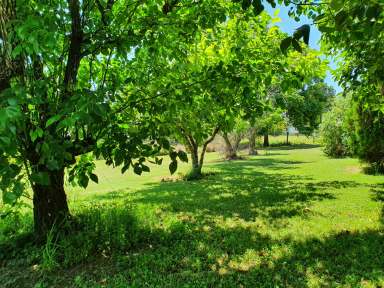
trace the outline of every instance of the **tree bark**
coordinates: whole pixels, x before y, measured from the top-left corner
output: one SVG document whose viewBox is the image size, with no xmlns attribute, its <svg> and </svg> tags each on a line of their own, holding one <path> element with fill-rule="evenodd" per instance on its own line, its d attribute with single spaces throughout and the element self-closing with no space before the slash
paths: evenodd
<svg viewBox="0 0 384 288">
<path fill-rule="evenodd" d="M 16 62 L 12 59 L 11 54 L 11 48 L 8 42 L 8 31 L 7 27 L 10 21 L 14 20 L 16 11 L 16 0 L 0 0 L 0 93 L 5 89 L 9 88 L 11 79 L 15 71 Z"/>
<path fill-rule="evenodd" d="M 34 226 L 35 232 L 38 237 L 44 237 L 54 226 L 57 227 L 61 225 L 68 220 L 70 216 L 66 194 L 64 188 L 64 168 L 57 171 L 46 171 L 49 175 L 50 182 L 49 185 L 34 184 L 32 187 L 33 189 L 33 202 L 34 206 L 33 210 L 34 214 Z"/>
<path fill-rule="evenodd" d="M 229 138 L 227 133 L 223 133 L 222 137 L 223 137 L 225 144 L 225 157 L 228 161 L 229 160 L 237 159 L 237 154 L 235 149 L 232 145 Z"/>
<path fill-rule="evenodd" d="M 270 146 L 269 141 L 269 136 L 267 132 L 266 134 L 265 132 L 264 137 L 263 147 L 269 147 Z"/>
<path fill-rule="evenodd" d="M 258 153 L 256 149 L 256 130 L 255 128 L 251 128 L 249 131 L 249 155 L 258 155 Z"/>
<path fill-rule="evenodd" d="M 201 170 L 202 166 L 200 164 L 201 158 L 199 162 L 198 147 L 197 145 L 193 145 L 191 148 L 192 168 L 191 174 L 192 178 L 200 178 L 202 174 L 201 175 Z"/>
</svg>

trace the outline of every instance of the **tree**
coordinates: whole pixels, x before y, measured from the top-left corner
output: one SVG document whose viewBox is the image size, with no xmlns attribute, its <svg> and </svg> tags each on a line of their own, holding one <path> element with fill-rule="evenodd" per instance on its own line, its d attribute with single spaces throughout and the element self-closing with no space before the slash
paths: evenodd
<svg viewBox="0 0 384 288">
<path fill-rule="evenodd" d="M 356 110 L 358 129 L 356 129 L 358 155 L 361 159 L 370 163 L 379 170 L 384 170 L 384 158 L 383 149 L 384 145 L 383 138 L 381 133 L 384 119 L 383 111 L 384 81 L 384 56 L 381 52 L 384 47 L 384 33 L 382 28 L 384 5 L 381 1 L 362 1 L 352 0 L 344 1 L 335 0 L 325 3 L 312 3 L 304 7 L 297 1 L 291 1 L 297 4 L 297 14 L 305 13 L 311 17 L 322 33 L 323 50 L 332 56 L 340 56 L 339 67 L 335 76 L 347 93 L 352 93 L 353 105 Z"/>
<path fill-rule="evenodd" d="M 249 128 L 248 125 L 247 121 L 246 121 L 240 117 L 237 118 L 233 120 L 235 121 L 234 126 L 230 133 L 226 132 L 222 132 L 222 136 L 225 143 L 225 159 L 229 160 L 233 160 L 238 159 L 238 157 L 237 153 L 240 147 L 241 140 L 244 138 L 247 133 Z"/>
<path fill-rule="evenodd" d="M 259 98 L 260 94 L 255 92 L 275 73 L 282 73 L 284 58 L 279 48 L 279 42 L 282 36 L 276 27 L 265 29 L 271 18 L 266 14 L 260 15 L 258 21 L 249 18 L 249 14 L 235 14 L 224 23 L 208 29 L 201 30 L 194 43 L 188 44 L 179 39 L 179 44 L 184 45 L 188 61 L 181 65 L 169 60 L 159 62 L 151 57 L 149 67 L 160 67 L 161 72 L 157 73 L 157 82 L 148 88 L 148 83 L 144 84 L 139 90 L 146 89 L 158 90 L 161 86 L 166 86 L 173 90 L 172 97 L 183 97 L 185 101 L 175 106 L 171 98 L 165 99 L 158 99 L 157 106 L 164 107 L 164 121 L 168 123 L 176 138 L 180 140 L 191 152 L 192 168 L 189 178 L 201 178 L 202 174 L 201 170 L 203 164 L 206 147 L 219 130 L 225 135 L 233 130 L 237 119 L 240 114 L 250 114 L 261 110 L 263 105 Z M 188 94 L 177 88 L 184 83 L 196 83 L 188 88 Z M 203 148 L 199 155 L 199 147 Z"/>
<path fill-rule="evenodd" d="M 286 111 L 287 124 L 294 126 L 301 134 L 309 135 L 313 133 L 319 126 L 321 122 L 321 116 L 328 108 L 335 94 L 334 89 L 326 84 L 322 79 L 315 77 L 300 90 L 285 97 L 284 104 Z"/>
<path fill-rule="evenodd" d="M 248 128 L 248 139 L 249 143 L 248 148 L 248 155 L 258 155 L 258 153 L 256 147 L 257 129 L 256 127 L 252 126 Z"/>
<path fill-rule="evenodd" d="M 132 83 L 127 69 L 131 67 L 132 54 L 139 58 L 140 50 L 147 51 L 155 41 L 165 35 L 169 38 L 184 35 L 185 39 L 192 39 L 200 27 L 209 27 L 225 20 L 231 9 L 237 11 L 241 9 L 239 4 L 216 2 L 213 9 L 211 2 L 178 1 L 166 2 L 160 7 L 157 2 L 117 1 L 81 1 L 77 0 L 51 1 L 2 0 L 0 14 L 1 28 L 0 129 L 0 182 L 4 201 L 13 204 L 24 192 L 28 180 L 32 185 L 35 231 L 41 237 L 56 224 L 64 223 L 70 216 L 64 188 L 65 169 L 69 169 L 69 179 L 86 188 L 89 179 L 98 182 L 97 176 L 93 172 L 94 167 L 92 153 L 96 156 L 102 155 L 108 165 L 121 166 L 124 173 L 131 166 L 137 175 L 150 169 L 144 164 L 146 159 L 155 157 L 161 148 L 170 148 L 165 138 L 167 131 L 160 119 L 151 114 L 153 105 L 144 105 L 148 100 L 170 93 L 165 87 L 151 95 L 127 95 L 126 90 Z M 172 56 L 177 59 L 181 54 L 176 42 L 165 43 L 160 57 Z M 177 156 L 184 158 L 183 154 L 178 155 L 171 151 L 172 164 L 171 171 L 175 165 Z"/>
</svg>

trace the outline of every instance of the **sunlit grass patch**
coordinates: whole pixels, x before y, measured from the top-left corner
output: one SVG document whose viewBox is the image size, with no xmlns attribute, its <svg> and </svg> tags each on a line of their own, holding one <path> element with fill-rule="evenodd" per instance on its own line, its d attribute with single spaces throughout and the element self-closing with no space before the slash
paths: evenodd
<svg viewBox="0 0 384 288">
<path fill-rule="evenodd" d="M 347 167 L 360 167 L 356 159 L 330 159 L 323 156 L 319 148 L 292 149 L 295 147 L 272 148 L 266 153 L 239 161 L 220 161 L 217 153 L 208 154 L 207 170 L 216 174 L 197 181 L 179 181 L 162 182 L 160 178 L 169 175 L 166 166 L 154 166 L 152 173 L 139 177 L 131 174 L 123 175 L 100 163 L 97 169 L 106 182 L 100 186 L 91 185 L 85 192 L 73 187 L 69 192 L 72 213 L 79 223 L 76 230 L 46 247 L 28 246 L 20 250 L 3 250 L 0 271 L 4 287 L 32 287 L 38 282 L 45 287 L 241 287 L 320 287 L 324 286 L 357 287 L 374 287 L 383 285 L 384 275 L 383 185 L 384 177 L 365 174 Z M 22 220 L 14 230 L 10 230 L 13 220 L 9 219 L 1 227 L 2 243 L 9 243 L 10 238 L 24 231 L 30 231 L 31 220 Z M 44 265 L 43 249 L 49 251 L 46 260 L 56 265 Z M 189 170 L 188 165 L 181 165 L 180 174 Z"/>
</svg>

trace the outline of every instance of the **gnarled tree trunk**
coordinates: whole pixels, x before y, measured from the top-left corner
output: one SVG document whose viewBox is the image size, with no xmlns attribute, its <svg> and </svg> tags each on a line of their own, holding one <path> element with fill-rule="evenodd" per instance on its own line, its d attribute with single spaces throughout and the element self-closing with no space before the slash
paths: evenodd
<svg viewBox="0 0 384 288">
<path fill-rule="evenodd" d="M 224 140 L 225 144 L 225 159 L 230 160 L 236 159 L 237 157 L 237 153 L 235 149 L 235 147 L 233 147 L 231 142 L 229 138 L 227 133 L 223 133 L 222 136 Z"/>
<path fill-rule="evenodd" d="M 189 133 L 182 127 L 180 127 L 180 131 L 191 154 L 192 165 L 192 169 L 189 174 L 188 178 L 189 180 L 193 180 L 202 178 L 202 168 L 207 147 L 214 139 L 220 128 L 220 126 L 218 126 L 213 129 L 211 136 L 203 143 L 201 152 L 199 157 L 198 149 L 198 145 L 199 146 L 197 142 L 190 133 Z"/>
<path fill-rule="evenodd" d="M 67 221 L 70 215 L 66 195 L 64 188 L 64 169 L 56 171 L 46 171 L 49 175 L 49 185 L 35 184 L 32 186 L 33 190 L 33 200 L 34 208 L 33 206 L 34 218 L 34 228 L 37 236 L 42 237 L 55 226 L 58 227 Z"/>
</svg>

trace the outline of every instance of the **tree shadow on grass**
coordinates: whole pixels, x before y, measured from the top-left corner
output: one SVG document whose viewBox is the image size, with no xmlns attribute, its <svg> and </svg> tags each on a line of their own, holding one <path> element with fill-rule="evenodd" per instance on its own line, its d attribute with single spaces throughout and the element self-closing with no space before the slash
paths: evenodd
<svg viewBox="0 0 384 288">
<path fill-rule="evenodd" d="M 260 279 L 260 283 L 271 283 L 283 287 L 324 287 L 337 286 L 358 287 L 366 285 L 369 282 L 378 284 L 366 287 L 380 287 L 379 283 L 383 284 L 384 274 L 384 235 L 383 231 L 370 230 L 356 233 L 346 232 L 331 235 L 323 239 L 313 238 L 300 242 L 287 239 L 283 241 L 279 244 L 288 247 L 290 252 L 280 258 L 265 265 L 256 267 L 250 270 L 248 274 L 242 276 L 244 282 L 251 281 L 252 277 L 255 279 Z M 273 275 L 271 280 L 268 275 Z"/>
<path fill-rule="evenodd" d="M 269 147 L 268 146 L 268 150 L 288 150 L 305 149 L 309 149 L 318 148 L 322 146 L 318 144 L 297 144 L 287 145 L 283 144 L 281 145 L 273 145 Z"/>
<path fill-rule="evenodd" d="M 336 196 L 329 190 L 357 186 L 357 182 L 349 181 L 329 181 L 317 182 L 308 177 L 277 173 L 271 174 L 254 170 L 262 165 L 270 170 L 279 171 L 287 169 L 295 169 L 294 165 L 303 163 L 296 161 L 281 161 L 273 159 L 264 159 L 259 161 L 243 161 L 218 164 L 211 166 L 218 173 L 200 181 L 181 181 L 169 183 L 152 183 L 145 189 L 135 192 L 133 198 L 129 200 L 135 203 L 158 205 L 172 212 L 184 212 L 207 217 L 222 217 L 226 218 L 237 217 L 247 221 L 253 221 L 258 218 L 265 219 L 273 225 L 281 226 L 280 220 L 296 216 L 307 217 L 311 215 L 311 204 L 316 201 L 331 200 Z M 124 197 L 124 190 L 113 193 L 111 199 L 115 197 Z M 109 194 L 99 195 L 98 200 L 110 198 Z"/>
<path fill-rule="evenodd" d="M 382 210 L 381 213 L 381 221 L 384 225 L 384 184 L 375 184 L 371 190 L 372 194 L 373 192 L 372 199 L 378 202 L 382 202 L 383 204 Z"/>
<path fill-rule="evenodd" d="M 378 285 L 384 278 L 384 230 L 371 230 L 355 232 L 346 231 L 316 238 L 311 237 L 300 241 L 290 238 L 273 238 L 257 225 L 250 225 L 240 220 L 262 217 L 273 221 L 302 214 L 303 208 L 315 201 L 331 200 L 334 196 L 326 191 L 329 187 L 335 189 L 358 185 L 348 181 L 315 182 L 309 178 L 304 179 L 282 174 L 269 174 L 253 171 L 247 166 L 236 164 L 236 175 L 230 167 L 216 167 L 221 173 L 200 182 L 163 183 L 138 192 L 135 202 L 139 203 L 160 204 L 166 211 L 161 211 L 157 222 L 161 222 L 162 215 L 176 215 L 179 221 L 168 226 L 147 227 L 133 219 L 129 207 L 108 205 L 93 206 L 80 217 L 86 228 L 69 235 L 59 247 L 66 247 L 65 255 L 80 265 L 43 275 L 26 268 L 0 268 L 10 283 L 7 287 L 33 287 L 35 282 L 43 278 L 48 287 L 72 287 L 76 276 L 81 274 L 89 287 L 97 287 L 107 278 L 106 287 L 115 287 L 114 279 L 118 279 L 120 287 L 132 286 L 137 287 L 240 287 L 322 287 L 338 286 L 356 287 L 371 282 Z M 238 222 L 215 221 L 212 216 L 222 216 Z M 87 250 L 92 257 L 88 262 Z"/>
</svg>

